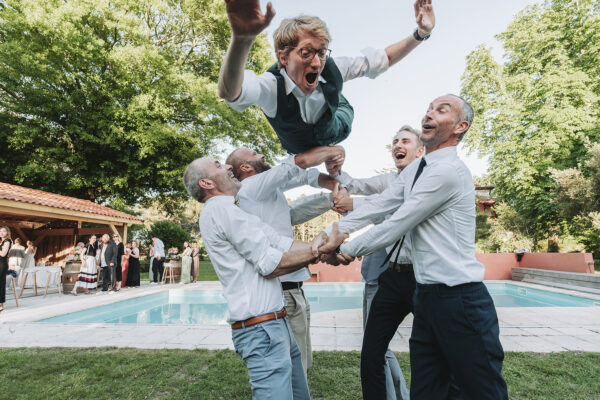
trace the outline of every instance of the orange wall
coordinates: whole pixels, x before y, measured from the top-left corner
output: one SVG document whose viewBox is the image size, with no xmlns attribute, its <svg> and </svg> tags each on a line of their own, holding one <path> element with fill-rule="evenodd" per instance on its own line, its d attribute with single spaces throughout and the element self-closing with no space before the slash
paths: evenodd
<svg viewBox="0 0 600 400">
<path fill-rule="evenodd" d="M 521 261 L 517 263 L 517 256 L 513 253 L 482 253 L 475 256 L 485 267 L 484 280 L 511 280 L 511 269 L 517 267 L 526 268 L 532 268 L 581 273 L 594 273 L 593 258 L 591 253 L 525 253 Z M 322 263 L 311 265 L 310 269 L 313 275 L 309 281 L 317 281 L 317 273 L 320 282 L 355 282 L 361 280 L 360 268 L 361 261 L 356 260 L 347 266 L 341 266 L 337 267 Z"/>
</svg>

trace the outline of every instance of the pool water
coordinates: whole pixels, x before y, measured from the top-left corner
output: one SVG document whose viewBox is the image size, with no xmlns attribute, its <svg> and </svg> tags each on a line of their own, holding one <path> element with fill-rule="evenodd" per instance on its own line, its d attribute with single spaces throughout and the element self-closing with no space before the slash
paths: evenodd
<svg viewBox="0 0 600 400">
<path fill-rule="evenodd" d="M 226 305 L 220 290 L 171 290 L 127 300 L 42 320 L 39 322 L 90 323 L 135 324 L 194 324 L 211 325 L 226 324 L 225 317 Z M 543 290 L 502 283 L 491 283 L 486 285 L 497 307 L 581 307 L 600 306 L 600 301 Z M 306 284 L 303 288 L 310 303 L 311 313 L 351 309 L 362 309 L 363 284 Z"/>
</svg>

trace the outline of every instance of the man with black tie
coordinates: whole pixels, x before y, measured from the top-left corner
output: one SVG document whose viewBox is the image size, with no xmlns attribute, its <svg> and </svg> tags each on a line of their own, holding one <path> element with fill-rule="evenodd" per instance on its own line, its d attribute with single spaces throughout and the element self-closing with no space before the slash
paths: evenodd
<svg viewBox="0 0 600 400">
<path fill-rule="evenodd" d="M 411 232 L 411 250 L 417 287 L 414 297 L 414 318 L 410 344 L 411 374 L 411 399 L 444 399 L 448 397 L 452 374 L 464 397 L 472 399 L 508 399 L 507 388 L 501 372 L 504 355 L 500 341 L 497 315 L 492 299 L 483 283 L 484 267 L 475 258 L 474 238 L 475 228 L 475 195 L 472 177 L 466 165 L 458 158 L 456 147 L 472 123 L 474 111 L 465 100 L 455 95 L 446 95 L 436 99 L 430 104 L 422 123 L 422 141 L 426 147 L 426 155 L 410 164 L 387 190 L 379 195 L 371 196 L 364 205 L 332 227 L 325 244 L 315 243 L 321 252 L 337 252 L 339 261 L 346 262 L 357 256 L 369 254 L 396 241 L 401 246 L 403 236 Z M 348 243 L 342 244 L 347 235 L 390 213 L 391 217 Z"/>
</svg>

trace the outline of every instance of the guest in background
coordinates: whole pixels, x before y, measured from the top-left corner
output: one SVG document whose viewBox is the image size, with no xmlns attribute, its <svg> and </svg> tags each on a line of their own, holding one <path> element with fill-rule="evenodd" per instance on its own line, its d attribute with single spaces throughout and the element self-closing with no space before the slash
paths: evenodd
<svg viewBox="0 0 600 400">
<path fill-rule="evenodd" d="M 117 261 L 115 269 L 116 276 L 113 280 L 113 282 L 116 278 L 116 287 L 112 288 L 116 291 L 119 291 L 123 280 L 122 277 L 122 258 L 125 252 L 124 244 L 120 240 L 120 234 L 114 234 L 113 237 L 114 242 L 117 247 Z"/>
<path fill-rule="evenodd" d="M 153 282 L 153 269 L 154 253 L 154 249 L 152 245 L 150 245 L 149 248 L 149 258 L 150 256 L 148 275 L 148 280 L 149 282 Z"/>
<path fill-rule="evenodd" d="M 34 257 L 37 250 L 32 241 L 28 240 L 26 243 L 27 247 L 24 252 L 24 256 L 21 267 L 24 272 L 27 269 L 35 266 L 35 261 Z M 20 286 L 25 283 L 23 282 L 22 282 L 18 285 Z M 25 274 L 21 274 L 22 277 Z"/>
<path fill-rule="evenodd" d="M 77 288 L 79 287 L 83 288 L 85 294 L 90 294 L 89 289 L 96 289 L 97 287 L 98 271 L 96 263 L 96 254 L 98 251 L 98 244 L 96 235 L 92 235 L 89 240 L 87 245 L 81 250 L 83 264 L 74 287 L 70 294 L 77 295 Z"/>
<path fill-rule="evenodd" d="M 193 251 L 188 242 L 187 241 L 183 243 L 184 249 L 182 255 L 182 262 L 181 279 L 180 283 L 190 283 L 192 262 L 192 255 L 191 257 Z"/>
<path fill-rule="evenodd" d="M 109 283 L 110 282 L 111 289 L 114 290 L 116 286 L 116 278 L 115 271 L 117 263 L 117 248 L 114 242 L 110 240 L 110 237 L 107 233 L 102 236 L 102 243 L 100 251 L 100 261 L 102 281 L 102 291 L 104 292 L 108 291 Z"/>
<path fill-rule="evenodd" d="M 121 258 L 121 268 L 122 274 L 121 272 L 122 280 L 122 286 L 126 286 L 129 264 L 130 253 L 130 249 L 129 245 L 125 245 L 124 249 L 124 253 L 122 257 Z"/>
<path fill-rule="evenodd" d="M 21 238 L 14 238 L 14 242 L 8 254 L 8 267 L 9 271 L 13 271 L 12 273 L 13 277 L 16 277 L 21 269 L 21 266 L 24 258 L 24 254 L 25 248 L 22 244 Z"/>
<path fill-rule="evenodd" d="M 139 249 L 139 245 L 137 240 L 133 240 L 131 243 L 131 247 L 129 255 L 129 269 L 127 274 L 127 278 L 126 285 L 132 287 L 140 287 L 140 267 L 139 256 L 140 254 Z"/>
<path fill-rule="evenodd" d="M 78 253 L 80 254 L 82 262 L 80 271 L 76 282 L 71 293 L 72 295 L 77 296 L 77 288 L 80 287 L 84 289 L 84 294 L 92 294 L 89 290 L 90 288 L 95 289 L 97 286 L 97 274 L 96 259 L 95 257 L 97 245 L 96 240 L 96 236 L 92 236 L 89 241 L 87 246 L 82 243 L 78 243 Z"/>
<path fill-rule="evenodd" d="M 155 283 L 162 282 L 164 270 L 164 261 L 165 255 L 164 244 L 155 234 L 152 238 L 153 242 L 154 252 L 154 261 L 152 266 L 154 279 L 153 282 Z"/>
<path fill-rule="evenodd" d="M 192 283 L 196 283 L 199 272 L 199 251 L 197 242 L 195 242 L 191 245 L 193 246 L 191 255 L 193 260 Z"/>
<path fill-rule="evenodd" d="M 8 254 L 12 245 L 11 234 L 10 229 L 6 226 L 2 226 L 0 229 L 0 311 L 4 310 L 5 297 L 6 285 L 6 277 L 8 270 Z"/>
</svg>

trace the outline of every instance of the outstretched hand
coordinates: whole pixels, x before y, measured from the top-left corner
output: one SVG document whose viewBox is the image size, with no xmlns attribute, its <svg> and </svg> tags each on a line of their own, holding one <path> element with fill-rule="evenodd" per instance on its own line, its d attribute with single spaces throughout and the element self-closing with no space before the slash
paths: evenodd
<svg viewBox="0 0 600 400">
<path fill-rule="evenodd" d="M 421 34 L 425 36 L 431 33 L 435 25 L 435 16 L 432 5 L 432 0 L 416 0 L 414 5 L 416 21 Z"/>
<path fill-rule="evenodd" d="M 241 38 L 254 38 L 264 30 L 269 25 L 275 14 L 271 2 L 267 3 L 266 14 L 262 13 L 259 0 L 225 0 L 229 22 L 234 35 Z"/>
</svg>

